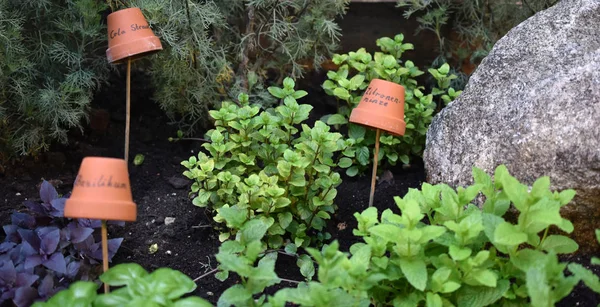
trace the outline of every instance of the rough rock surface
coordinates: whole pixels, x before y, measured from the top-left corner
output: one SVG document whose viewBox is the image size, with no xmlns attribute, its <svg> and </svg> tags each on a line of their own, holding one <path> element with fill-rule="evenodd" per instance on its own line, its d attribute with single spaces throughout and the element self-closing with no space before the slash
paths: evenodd
<svg viewBox="0 0 600 307">
<path fill-rule="evenodd" d="M 472 76 L 462 95 L 435 117 L 428 131 L 424 159 L 428 182 L 445 183 L 455 187 L 472 183 L 471 169 L 475 165 L 491 174 L 497 165 L 505 164 L 511 174 L 524 183 L 531 185 L 536 178 L 546 175 L 550 177 L 553 189 L 574 188 L 578 193 L 572 204 L 565 207 L 563 213 L 575 223 L 574 238 L 581 244 L 600 252 L 593 235 L 593 228 L 600 228 L 600 0 L 564 0 L 554 6 L 533 16 L 513 29 L 497 43 Z"/>
</svg>

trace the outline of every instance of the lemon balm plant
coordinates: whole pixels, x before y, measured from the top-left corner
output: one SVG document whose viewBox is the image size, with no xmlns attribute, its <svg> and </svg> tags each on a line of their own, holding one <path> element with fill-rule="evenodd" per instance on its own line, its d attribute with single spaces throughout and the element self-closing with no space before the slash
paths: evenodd
<svg viewBox="0 0 600 307">
<path fill-rule="evenodd" d="M 394 198 L 402 214 L 398 215 L 388 209 L 379 216 L 375 207 L 356 215 L 359 224 L 354 234 L 362 237 L 365 242 L 356 244 L 350 249 L 353 256 L 370 257 L 371 272 L 359 273 L 377 277 L 378 281 L 370 290 L 372 296 L 389 303 L 397 301 L 426 302 L 428 306 L 441 306 L 449 303 L 460 306 L 484 306 L 496 303 L 500 305 L 515 305 L 551 306 L 569 293 L 580 279 L 572 276 L 566 277 L 563 273 L 567 265 L 558 262 L 557 254 L 573 253 L 579 246 L 565 235 L 548 235 L 548 231 L 552 226 L 568 233 L 573 231 L 572 223 L 560 216 L 559 209 L 569 203 L 574 195 L 574 191 L 551 192 L 549 177 L 538 178 L 531 190 L 509 174 L 505 166 L 500 166 L 495 170 L 494 180 L 483 171 L 474 168 L 475 185 L 454 190 L 444 184 L 434 185 L 424 184 L 422 190 L 411 189 L 403 198 Z M 485 195 L 486 201 L 481 210 L 470 203 L 481 192 Z M 511 205 L 519 213 L 516 223 L 510 222 L 505 216 Z"/>
<path fill-rule="evenodd" d="M 530 189 L 509 174 L 506 167 L 502 165 L 495 170 L 494 179 L 478 168 L 473 169 L 475 184 L 454 189 L 444 184 L 432 185 L 425 183 L 420 190 L 412 189 L 403 197 L 394 197 L 400 213 L 387 209 L 380 213 L 375 206 L 355 215 L 358 224 L 352 233 L 363 240 L 352 245 L 348 254 L 339 250 L 339 243 L 335 241 L 319 249 L 305 248 L 314 261 L 302 261 L 301 270 L 307 281 L 301 283 L 295 288 L 283 288 L 272 296 L 263 295 L 256 301 L 252 296 L 263 291 L 264 287 L 281 282 L 273 270 L 277 253 L 269 252 L 257 242 L 243 246 L 242 242 L 250 242 L 265 234 L 269 224 L 258 220 L 244 230 L 240 239 L 222 245 L 217 257 L 224 272 L 233 271 L 244 277 L 240 283 L 225 291 L 218 302 L 228 305 L 267 306 L 284 306 L 289 302 L 305 306 L 392 306 L 552 306 L 570 293 L 581 278 L 593 287 L 598 283 L 593 274 L 565 276 L 566 263 L 560 263 L 556 255 L 572 253 L 578 249 L 577 243 L 562 234 L 549 234 L 549 228 L 556 228 L 568 233 L 574 230 L 570 221 L 561 217 L 559 210 L 569 203 L 575 194 L 573 190 L 551 192 L 549 177 L 540 177 Z M 485 197 L 485 202 L 480 209 L 471 202 L 482 192 Z M 516 220 L 509 219 L 506 213 L 512 208 L 516 215 Z M 254 266 L 257 254 L 266 255 Z"/>
<path fill-rule="evenodd" d="M 395 165 L 399 161 L 404 164 L 409 164 L 412 156 L 421 156 L 424 149 L 426 132 L 438 105 L 446 104 L 455 99 L 461 92 L 450 87 L 450 82 L 457 77 L 449 73 L 450 69 L 449 65 L 445 64 L 438 68 L 427 70 L 436 81 L 436 84 L 428 94 L 424 86 L 418 84 L 416 78 L 425 73 L 409 61 L 403 61 L 401 58 L 404 52 L 413 49 L 413 44 L 405 43 L 403 34 L 399 34 L 392 38 L 384 37 L 377 40 L 377 44 L 382 51 L 372 54 L 362 48 L 354 52 L 334 55 L 333 62 L 340 67 L 335 71 L 330 71 L 326 74 L 328 78 L 322 86 L 327 94 L 336 97 L 338 101 L 338 112 L 323 118 L 330 125 L 342 126 L 347 125 L 348 137 L 354 141 L 354 145 L 343 154 L 352 159 L 355 165 L 347 169 L 348 176 L 354 176 L 367 170 L 373 155 L 369 150 L 375 142 L 375 133 L 360 126 L 348 122 L 351 111 L 360 102 L 361 96 L 372 79 L 382 79 L 403 85 L 405 89 L 405 113 L 406 131 L 404 137 L 382 136 L 380 140 L 381 144 L 378 160 L 384 160 L 390 165 Z"/>
<path fill-rule="evenodd" d="M 315 306 L 324 301 L 335 302 L 348 301 L 360 306 L 376 305 L 421 306 L 552 306 L 568 294 L 579 281 L 579 277 L 563 275 L 567 264 L 558 262 L 557 254 L 573 253 L 579 246 L 565 235 L 548 235 L 549 228 L 555 227 L 568 233 L 574 231 L 571 222 L 561 217 L 559 210 L 573 199 L 574 191 L 551 192 L 549 177 L 539 178 L 530 190 L 509 174 L 504 165 L 495 169 L 494 180 L 482 170 L 474 168 L 475 185 L 464 188 L 460 187 L 455 190 L 444 184 L 433 185 L 423 184 L 421 190 L 412 189 L 403 198 L 394 197 L 401 214 L 388 209 L 379 214 L 375 206 L 355 215 L 359 224 L 353 233 L 364 240 L 351 246 L 349 255 L 339 251 L 337 242 L 324 246 L 322 250 L 307 249 L 318 265 L 318 279 L 296 288 L 280 290 L 269 302 L 288 301 L 308 306 Z M 481 209 L 470 203 L 482 192 L 487 200 Z M 504 217 L 511 206 L 517 213 L 518 217 L 514 224 Z"/>
<path fill-rule="evenodd" d="M 221 242 L 236 234 L 251 220 L 260 218 L 271 221 L 265 239 L 271 248 L 282 247 L 288 238 L 295 246 L 307 246 L 316 241 L 328 239 L 329 235 L 323 232 L 326 221 L 335 210 L 334 199 L 337 193 L 336 187 L 341 183 L 340 175 L 334 169 L 339 166 L 349 167 L 348 160 L 343 158 L 334 158 L 334 153 L 345 150 L 352 143 L 342 139 L 342 134 L 330 132 L 330 127 L 319 120 L 311 127 L 303 123 L 308 117 L 312 106 L 298 103 L 295 97 L 303 97 L 306 92 L 294 90 L 294 80 L 286 78 L 283 89 L 270 89 L 279 98 L 283 98 L 283 104 L 275 108 L 261 111 L 260 107 L 250 104 L 246 94 L 240 94 L 238 103 L 224 101 L 220 109 L 210 111 L 210 115 L 215 121 L 215 128 L 207 132 L 206 137 L 210 142 L 203 144 L 208 154 L 202 152 L 181 163 L 188 169 L 183 174 L 194 181 L 190 191 L 196 194 L 192 204 L 201 207 L 208 207 L 215 212 L 214 220 L 227 226 L 220 235 Z"/>
</svg>

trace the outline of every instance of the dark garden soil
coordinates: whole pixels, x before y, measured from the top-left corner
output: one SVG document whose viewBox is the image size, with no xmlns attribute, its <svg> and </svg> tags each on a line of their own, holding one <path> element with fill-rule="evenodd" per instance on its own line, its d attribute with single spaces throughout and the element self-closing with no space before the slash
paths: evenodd
<svg viewBox="0 0 600 307">
<path fill-rule="evenodd" d="M 179 270 L 193 278 L 200 277 L 218 266 L 215 257 L 219 246 L 218 235 L 209 211 L 193 206 L 188 195 L 190 183 L 182 174 L 184 169 L 180 162 L 197 153 L 201 143 L 185 141 L 172 143 L 166 139 L 175 135 L 177 128 L 168 124 L 168 120 L 154 102 L 150 100 L 150 90 L 146 88 L 142 72 L 134 70 L 132 108 L 130 157 L 140 154 L 146 155 L 144 163 L 139 166 L 130 165 L 130 176 L 134 200 L 139 208 L 137 222 L 127 223 L 125 227 L 110 226 L 109 236 L 125 238 L 111 265 L 127 262 L 136 262 L 150 271 L 164 266 Z M 6 172 L 0 176 L 0 220 L 3 225 L 9 222 L 9 213 L 23 208 L 22 204 L 25 199 L 38 198 L 38 186 L 43 178 L 54 184 L 60 193 L 70 192 L 82 158 L 88 156 L 122 157 L 123 152 L 124 110 L 124 82 L 119 81 L 101 90 L 94 103 L 92 121 L 82 135 L 73 132 L 71 145 L 65 146 L 56 146 L 48 153 L 35 159 L 26 159 L 18 164 L 8 167 Z M 354 178 L 345 178 L 339 187 L 336 202 L 339 208 L 329 224 L 332 237 L 339 240 L 342 251 L 358 240 L 351 233 L 357 222 L 352 214 L 367 209 L 370 185 L 369 176 Z M 379 183 L 375 196 L 375 205 L 381 210 L 391 208 L 397 212 L 392 196 L 402 196 L 411 188 L 418 188 L 425 179 L 422 163 L 416 162 L 412 167 L 392 169 L 393 180 Z M 315 108 L 312 113 L 311 121 L 332 111 L 331 105 L 318 86 L 322 81 L 322 76 L 313 74 L 311 83 L 307 83 L 309 94 L 302 102 L 312 104 Z M 209 274 L 197 281 L 198 288 L 194 293 L 215 303 L 222 292 L 238 280 L 232 276 L 222 283 Z M 600 301 L 600 297 L 580 284 L 570 296 L 561 302 L 560 306 L 596 306 Z M 296 258 L 280 254 L 276 270 L 280 277 L 292 280 L 302 280 L 296 265 Z M 589 266 L 590 257 L 584 255 L 567 259 Z M 151 254 L 148 247 L 156 243 L 159 249 Z M 291 283 L 282 282 L 279 286 L 295 286 Z M 274 287 L 268 291 L 272 294 L 278 287 Z M 113 80 L 124 79 L 116 76 Z"/>
</svg>

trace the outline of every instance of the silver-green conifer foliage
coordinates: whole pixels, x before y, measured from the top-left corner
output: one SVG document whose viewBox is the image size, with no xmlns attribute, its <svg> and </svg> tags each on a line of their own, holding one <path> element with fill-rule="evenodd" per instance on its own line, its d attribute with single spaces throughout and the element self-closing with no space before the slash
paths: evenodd
<svg viewBox="0 0 600 307">
<path fill-rule="evenodd" d="M 26 155 L 46 150 L 53 141 L 66 142 L 69 129 L 82 127 L 82 121 L 86 119 L 90 101 L 94 92 L 106 77 L 109 70 L 104 54 L 106 29 L 101 22 L 101 14 L 107 7 L 102 1 L 90 0 L 5 0 L 0 3 L 0 158 L 6 158 L 13 154 Z"/>
<path fill-rule="evenodd" d="M 211 127 L 207 114 L 210 108 L 219 106 L 221 101 L 229 99 L 235 100 L 239 92 L 247 93 L 254 100 L 265 106 L 270 106 L 278 102 L 267 92 L 268 83 L 281 83 L 284 77 L 301 78 L 310 66 L 317 67 L 337 49 L 341 31 L 334 19 L 346 12 L 349 0 L 246 0 L 208 1 L 133 0 L 117 2 L 141 8 L 156 34 L 161 39 L 165 51 L 151 58 L 149 71 L 155 91 L 154 97 L 171 118 L 181 124 L 184 131 L 191 132 L 200 127 Z"/>
<path fill-rule="evenodd" d="M 106 81 L 111 67 L 106 60 L 105 51 L 107 47 L 104 16 L 112 11 L 138 6 L 163 44 L 164 51 L 140 61 L 136 68 L 147 71 L 151 80 L 149 87 L 154 92 L 153 96 L 170 118 L 188 132 L 212 126 L 207 115 L 210 108 L 219 106 L 221 101 L 236 98 L 239 92 L 245 92 L 255 101 L 270 107 L 278 102 L 266 91 L 270 83 L 281 82 L 286 75 L 298 80 L 312 67 L 317 67 L 337 49 L 342 31 L 334 20 L 345 13 L 350 0 L 183 0 L 179 1 L 167 0 L 5 0 L 0 2 L 0 104 L 0 155 L 0 159 L 12 154 L 27 155 L 47 150 L 52 143 L 68 141 L 68 131 L 74 128 L 83 129 L 91 101 L 100 84 Z"/>
</svg>

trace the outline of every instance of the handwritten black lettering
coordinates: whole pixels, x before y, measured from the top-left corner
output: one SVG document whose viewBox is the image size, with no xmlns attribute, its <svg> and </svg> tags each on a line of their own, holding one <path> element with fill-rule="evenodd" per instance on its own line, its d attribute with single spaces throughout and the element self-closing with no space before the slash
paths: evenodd
<svg viewBox="0 0 600 307">
<path fill-rule="evenodd" d="M 111 40 L 118 36 L 122 35 L 126 33 L 125 31 L 120 29 L 120 28 L 115 29 L 117 30 L 112 29 L 109 36 Z"/>
<path fill-rule="evenodd" d="M 399 99 L 397 97 L 386 95 L 382 93 L 378 92 L 378 88 L 376 88 L 368 87 L 365 92 L 363 96 L 374 96 L 382 99 L 385 101 L 393 102 L 396 103 L 400 103 Z M 363 100 L 371 102 L 376 103 L 376 101 L 369 101 L 369 99 L 365 97 Z"/>
<path fill-rule="evenodd" d="M 82 176 L 78 176 L 73 185 L 77 187 L 96 188 L 102 188 L 106 187 L 109 188 L 122 189 L 126 189 L 127 187 L 126 183 L 114 181 L 112 175 L 107 178 L 103 175 L 100 175 L 99 177 L 92 179 L 83 178 Z"/>
<path fill-rule="evenodd" d="M 150 29 L 150 26 L 149 25 L 145 25 L 131 24 L 131 31 L 135 31 L 145 29 Z"/>
</svg>

